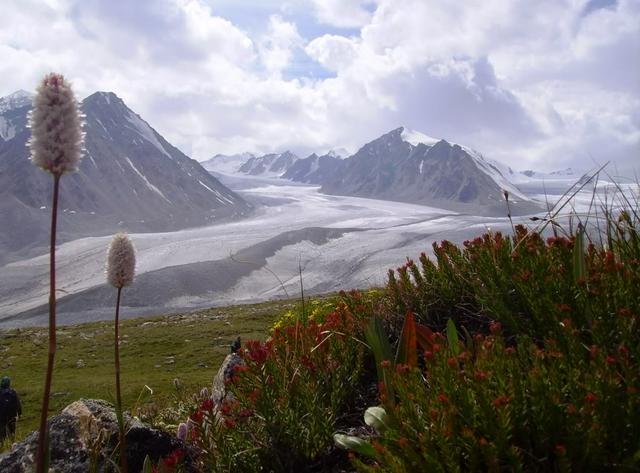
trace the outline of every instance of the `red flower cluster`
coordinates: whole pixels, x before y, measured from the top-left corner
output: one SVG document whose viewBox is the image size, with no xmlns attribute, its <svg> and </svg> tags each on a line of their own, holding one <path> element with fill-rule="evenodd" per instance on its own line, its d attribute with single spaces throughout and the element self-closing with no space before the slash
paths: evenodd
<svg viewBox="0 0 640 473">
<path fill-rule="evenodd" d="M 265 362 L 269 354 L 269 347 L 265 344 L 263 344 L 256 340 L 250 340 L 245 343 L 246 348 L 245 352 L 253 362 L 260 366 Z"/>
<path fill-rule="evenodd" d="M 180 448 L 171 453 L 171 454 L 163 459 L 163 462 L 166 468 L 174 468 L 181 463 L 184 458 L 186 454 L 185 450 Z"/>
<path fill-rule="evenodd" d="M 512 399 L 508 396 L 498 396 L 493 402 L 494 407 L 499 408 L 503 407 L 509 404 L 511 400 Z"/>
</svg>

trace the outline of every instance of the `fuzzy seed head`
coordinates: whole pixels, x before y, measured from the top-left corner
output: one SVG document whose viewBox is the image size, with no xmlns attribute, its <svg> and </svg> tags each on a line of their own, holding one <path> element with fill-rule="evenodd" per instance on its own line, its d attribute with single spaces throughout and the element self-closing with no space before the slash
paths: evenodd
<svg viewBox="0 0 640 473">
<path fill-rule="evenodd" d="M 82 130 L 82 116 L 70 85 L 61 74 L 49 73 L 42 81 L 37 89 L 33 102 L 33 107 L 29 116 L 29 124 L 32 136 L 28 143 L 31 153 L 31 160 L 33 164 L 48 172 L 58 176 L 72 172 L 77 171 L 83 153 L 84 134 Z"/>
<path fill-rule="evenodd" d="M 109 247 L 108 252 L 106 273 L 109 284 L 117 288 L 121 288 L 129 285 L 133 282 L 135 270 L 135 249 L 127 234 L 119 233 L 114 235 Z"/>
</svg>

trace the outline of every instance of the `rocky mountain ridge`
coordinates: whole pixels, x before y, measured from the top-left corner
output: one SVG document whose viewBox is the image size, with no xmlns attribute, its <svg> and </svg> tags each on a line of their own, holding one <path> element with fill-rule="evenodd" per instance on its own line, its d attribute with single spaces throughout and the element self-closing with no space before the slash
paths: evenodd
<svg viewBox="0 0 640 473">
<path fill-rule="evenodd" d="M 208 224 L 226 218 L 242 216 L 249 211 L 249 206 L 241 197 L 224 186 L 198 163 L 173 146 L 114 94 L 109 92 L 96 92 L 81 102 L 81 109 L 85 116 L 86 150 L 78 172 L 66 176 L 61 180 L 59 237 L 61 241 L 91 235 L 107 234 L 122 230 L 133 232 L 166 231 Z M 5 107 L 0 116 L 4 123 L 10 123 L 12 132 L 0 142 L 0 217 L 6 230 L 0 236 L 0 262 L 3 254 L 37 248 L 45 242 L 50 219 L 51 177 L 34 166 L 29 162 L 27 115 L 31 107 L 30 102 L 23 99 Z"/>
<path fill-rule="evenodd" d="M 364 197 L 413 203 L 487 216 L 506 215 L 504 192 L 508 190 L 512 214 L 524 214 L 541 210 L 539 205 L 531 201 L 520 187 L 532 180 L 561 177 L 566 177 L 573 172 L 569 170 L 556 173 L 536 173 L 532 171 L 517 172 L 502 163 L 486 158 L 476 150 L 403 127 L 398 127 L 364 145 L 354 154 L 343 159 L 332 152 L 321 155 L 314 153 L 304 158 L 299 159 L 289 152 L 273 153 L 258 157 L 247 153 L 230 157 L 220 156 L 206 162 L 210 171 L 270 177 L 279 177 L 296 182 L 319 185 L 323 193 Z M 234 169 L 225 166 L 226 160 L 234 160 Z"/>
</svg>

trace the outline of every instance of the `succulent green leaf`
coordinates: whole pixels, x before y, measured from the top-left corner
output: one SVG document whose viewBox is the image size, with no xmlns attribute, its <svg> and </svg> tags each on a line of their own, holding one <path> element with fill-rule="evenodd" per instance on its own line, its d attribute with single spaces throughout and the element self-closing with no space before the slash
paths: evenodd
<svg viewBox="0 0 640 473">
<path fill-rule="evenodd" d="M 372 445 L 368 442 L 358 437 L 341 434 L 334 434 L 334 441 L 336 445 L 341 448 L 354 451 L 360 454 L 369 458 L 375 458 L 375 451 Z"/>
<path fill-rule="evenodd" d="M 376 429 L 380 433 L 384 432 L 387 428 L 387 414 L 384 408 L 377 406 L 372 406 L 367 409 L 364 414 L 364 420 L 367 425 Z"/>
<path fill-rule="evenodd" d="M 586 261 L 584 245 L 584 227 L 580 224 L 579 224 L 576 232 L 573 250 L 573 261 L 574 277 L 576 282 L 581 279 L 586 281 Z"/>
<path fill-rule="evenodd" d="M 142 470 L 142 473 L 152 473 L 153 467 L 152 462 L 148 454 L 145 457 Z"/>
<path fill-rule="evenodd" d="M 457 330 L 453 319 L 449 319 L 447 325 L 447 337 L 450 348 L 454 355 L 458 355 L 460 347 L 459 348 L 459 343 Z"/>
<path fill-rule="evenodd" d="M 387 377 L 386 371 L 382 366 L 382 361 L 387 361 L 391 362 L 393 360 L 392 351 L 389 341 L 379 318 L 374 316 L 365 328 L 365 338 L 374 355 L 379 382 L 384 382 L 387 392 L 388 399 L 393 399 L 394 395 L 390 381 Z"/>
</svg>

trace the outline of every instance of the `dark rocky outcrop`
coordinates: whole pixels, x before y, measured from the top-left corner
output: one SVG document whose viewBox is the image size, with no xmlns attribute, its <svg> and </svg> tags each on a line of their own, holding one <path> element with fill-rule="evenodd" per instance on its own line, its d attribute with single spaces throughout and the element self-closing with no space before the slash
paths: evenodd
<svg viewBox="0 0 640 473">
<path fill-rule="evenodd" d="M 105 473 L 118 471 L 117 447 L 118 437 L 118 426 L 113 406 L 105 401 L 81 399 L 64 408 L 63 413 L 49 418 L 51 451 L 51 467 L 55 472 L 76 473 L 83 473 L 91 471 L 92 466 L 96 465 L 96 471 Z M 147 454 L 155 462 L 179 449 L 184 449 L 186 453 L 185 459 L 186 471 L 195 471 L 192 466 L 192 454 L 189 449 L 173 435 L 150 427 L 125 415 L 128 426 L 126 437 L 127 459 L 130 472 L 140 472 Z M 0 472 L 5 473 L 25 473 L 33 471 L 37 445 L 38 433 L 34 432 L 8 452 L 0 456 Z"/>
</svg>

